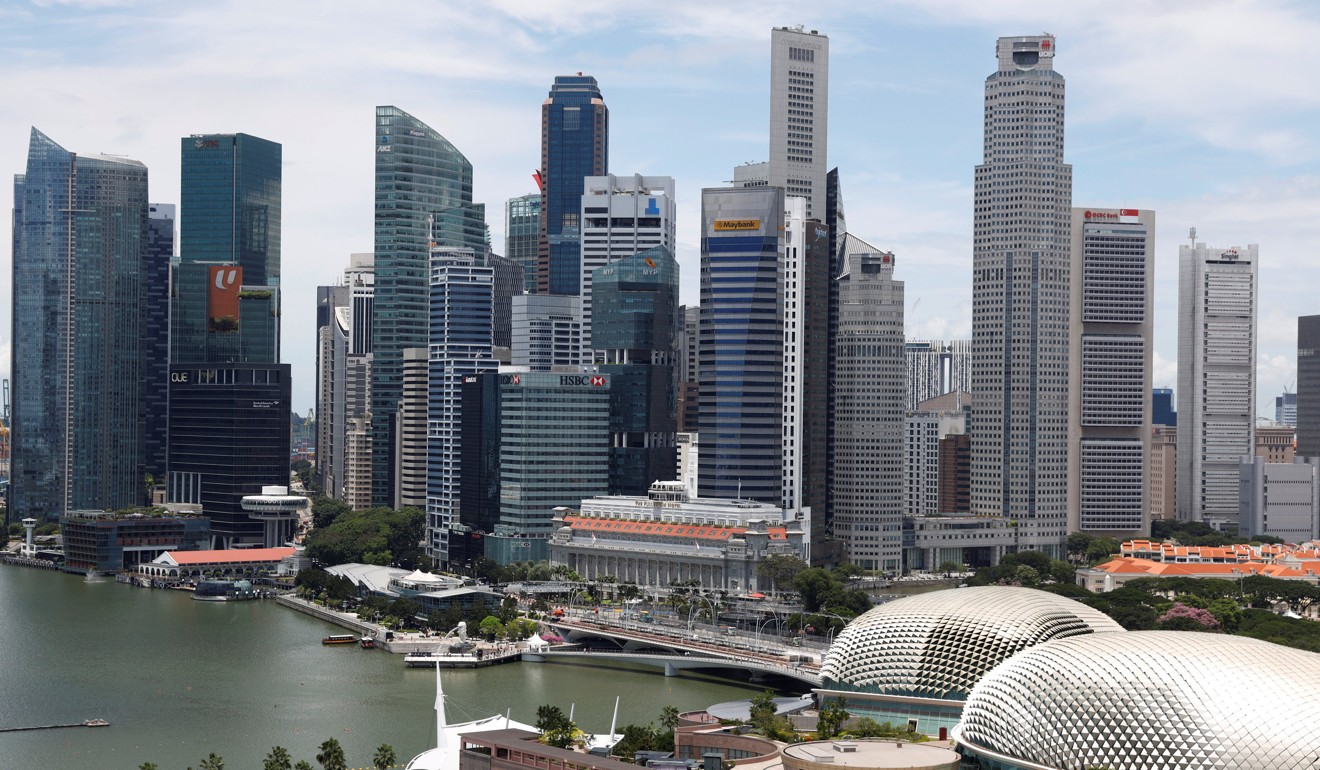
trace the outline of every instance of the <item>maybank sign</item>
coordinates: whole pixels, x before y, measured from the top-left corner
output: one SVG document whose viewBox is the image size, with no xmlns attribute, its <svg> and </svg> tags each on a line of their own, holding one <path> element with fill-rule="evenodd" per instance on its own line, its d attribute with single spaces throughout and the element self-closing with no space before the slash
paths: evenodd
<svg viewBox="0 0 1320 770">
<path fill-rule="evenodd" d="M 761 224 L 759 219 L 725 219 L 723 220 L 714 220 L 714 231 L 733 231 L 756 230 L 760 229 Z"/>
</svg>

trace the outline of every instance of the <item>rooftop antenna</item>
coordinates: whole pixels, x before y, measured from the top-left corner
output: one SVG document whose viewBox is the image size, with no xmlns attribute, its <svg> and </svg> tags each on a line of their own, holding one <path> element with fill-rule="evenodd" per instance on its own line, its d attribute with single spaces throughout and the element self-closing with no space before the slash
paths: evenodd
<svg viewBox="0 0 1320 770">
<path fill-rule="evenodd" d="M 1189 231 L 1189 238 L 1191 243 L 1191 247 L 1194 249 L 1196 244 L 1197 232 L 1196 227 L 1191 227 Z"/>
</svg>

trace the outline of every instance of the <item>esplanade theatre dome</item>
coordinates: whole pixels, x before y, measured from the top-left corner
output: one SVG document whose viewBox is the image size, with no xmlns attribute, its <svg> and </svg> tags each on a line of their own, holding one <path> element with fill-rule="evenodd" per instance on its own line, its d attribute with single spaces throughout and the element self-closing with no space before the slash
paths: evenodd
<svg viewBox="0 0 1320 770">
<path fill-rule="evenodd" d="M 1060 639 L 1022 652 L 983 677 L 964 706 L 962 723 L 955 733 L 960 751 L 980 757 L 983 767 L 1076 770 L 1099 767 L 1132 770 L 1312 770 L 1320 767 L 1320 655 L 1249 638 L 1194 632 L 1146 631 Z"/>
<path fill-rule="evenodd" d="M 943 590 L 895 600 L 871 609 L 850 623 L 831 646 L 822 669 L 823 688 L 932 699 L 965 700 L 975 684 L 986 672 L 1019 651 L 1053 639 L 1104 632 L 1125 632 L 1121 626 L 1102 613 L 1076 601 L 1047 592 L 1021 587 L 989 586 Z"/>
</svg>

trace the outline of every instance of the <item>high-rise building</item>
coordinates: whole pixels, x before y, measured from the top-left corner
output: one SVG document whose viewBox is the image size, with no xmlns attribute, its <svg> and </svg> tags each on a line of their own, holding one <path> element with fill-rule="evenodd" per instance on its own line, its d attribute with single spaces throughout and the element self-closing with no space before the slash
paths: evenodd
<svg viewBox="0 0 1320 770">
<path fill-rule="evenodd" d="M 963 433 L 952 433 L 939 440 L 939 456 L 937 509 L 942 515 L 955 514 L 965 514 L 970 512 L 970 492 L 971 442 L 970 435 Z"/>
<path fill-rule="evenodd" d="M 611 374 L 511 371 L 500 373 L 500 518 L 494 532 L 484 538 L 486 557 L 502 564 L 521 561 L 538 561 L 548 558 L 547 540 L 553 532 L 556 507 L 578 508 L 582 500 L 608 493 Z"/>
<path fill-rule="evenodd" d="M 495 347 L 512 348 L 512 298 L 524 294 L 522 267 L 512 260 L 489 251 L 485 258 L 486 267 L 492 271 L 493 289 L 493 301 L 492 312 L 493 334 L 492 340 Z"/>
<path fill-rule="evenodd" d="M 1265 535 L 1279 538 L 1289 543 L 1305 543 L 1320 537 L 1320 470 L 1315 463 L 1300 458 L 1293 462 L 1273 462 L 1259 456 L 1241 457 L 1239 465 L 1239 504 L 1241 515 L 1238 534 L 1245 537 Z"/>
<path fill-rule="evenodd" d="M 431 247 L 466 248 L 483 255 L 487 247 L 484 206 L 472 202 L 472 165 L 452 143 L 426 124 L 394 106 L 376 107 L 375 198 L 375 309 L 372 326 L 373 344 L 372 385 L 373 467 L 373 501 L 378 505 L 391 505 L 400 497 L 396 472 L 401 463 L 395 452 L 400 444 L 398 408 L 402 397 L 403 350 L 428 346 L 428 264 Z"/>
<path fill-rule="evenodd" d="M 459 520 L 462 466 L 461 440 L 462 384 L 465 377 L 495 371 L 499 365 L 492 356 L 494 284 L 494 268 L 480 265 L 478 256 L 468 249 L 437 248 L 432 252 L 430 272 L 430 328 L 427 433 L 428 438 L 426 552 L 436 563 L 446 565 L 450 562 L 449 545 L 450 530 Z"/>
<path fill-rule="evenodd" d="M 1295 450 L 1295 430 L 1290 426 L 1266 423 L 1255 425 L 1253 433 L 1254 456 L 1263 458 L 1266 463 L 1279 463 L 1288 464 L 1293 462 L 1296 455 Z"/>
<path fill-rule="evenodd" d="M 681 311 L 683 324 L 680 330 L 679 343 L 679 365 L 677 405 L 678 413 L 677 422 L 679 431 L 687 433 L 696 431 L 699 402 L 698 377 L 699 367 L 698 363 L 699 357 L 698 335 L 700 312 L 699 306 L 682 306 Z M 692 496 L 696 496 L 695 488 L 691 492 Z"/>
<path fill-rule="evenodd" d="M 541 193 L 532 193 L 508 199 L 506 203 L 506 223 L 505 257 L 517 263 L 523 271 L 523 293 L 535 293 L 537 289 L 537 246 L 540 235 L 540 221 L 542 198 Z"/>
<path fill-rule="evenodd" d="M 172 316 L 168 496 L 169 502 L 199 504 L 211 521 L 212 543 L 217 547 L 283 545 L 282 527 L 269 528 L 267 518 L 243 509 L 242 497 L 261 493 L 263 486 L 288 486 L 290 444 L 290 367 L 279 363 L 282 181 L 282 146 L 276 142 L 241 134 L 197 134 L 181 139 L 181 195 L 179 263 L 176 270 Z"/>
<path fill-rule="evenodd" d="M 1151 425 L 1160 425 L 1176 427 L 1177 423 L 1177 415 L 1173 390 L 1167 387 L 1152 389 Z"/>
<path fill-rule="evenodd" d="M 581 300 L 578 296 L 560 295 L 530 294 L 513 297 L 511 313 L 512 343 L 511 359 L 514 366 L 526 367 L 534 371 L 547 371 L 553 367 L 576 366 L 581 362 L 582 341 Z"/>
<path fill-rule="evenodd" d="M 1065 79 L 1054 70 L 1055 40 L 1051 35 L 998 38 L 996 71 L 985 80 L 983 163 L 976 167 L 973 270 L 973 317 L 972 512 L 977 515 L 1006 517 L 1015 521 L 1018 547 L 1063 556 L 1067 525 L 1068 341 L 1069 333 L 1071 166 L 1064 163 Z"/>
<path fill-rule="evenodd" d="M 159 310 L 148 304 L 158 297 L 160 272 L 150 264 L 146 166 L 123 157 L 75 155 L 33 127 L 25 172 L 15 176 L 13 229 L 12 412 L 11 521 L 29 517 L 52 522 L 71 509 L 115 509 L 142 504 L 145 461 L 143 387 L 164 389 L 166 382 L 149 380 L 160 372 L 143 359 L 158 331 L 140 327 Z"/>
<path fill-rule="evenodd" d="M 787 197 L 806 198 L 805 218 L 821 220 L 826 214 L 826 185 L 827 167 L 829 39 L 815 30 L 805 31 L 801 28 L 780 27 L 771 31 L 771 76 L 769 185 L 784 188 Z"/>
<path fill-rule="evenodd" d="M 350 255 L 350 264 L 340 285 L 317 287 L 317 392 L 316 475 L 323 492 L 334 499 L 361 501 L 364 491 L 360 487 L 364 479 L 369 486 L 369 436 L 354 435 L 370 411 L 371 321 L 374 299 L 374 263 L 372 253 Z M 368 459 L 367 469 L 356 465 L 365 455 Z M 370 486 L 364 492 L 369 505 Z M 354 453 L 350 462 L 350 442 Z"/>
<path fill-rule="evenodd" d="M 966 409 L 956 393 L 919 403 L 917 411 L 907 413 L 904 434 L 904 514 L 910 516 L 929 516 L 955 512 L 955 509 L 946 510 L 940 507 L 941 479 L 947 472 L 945 459 L 941 453 L 946 447 L 946 439 L 951 436 L 966 435 Z"/>
<path fill-rule="evenodd" d="M 1274 421 L 1278 423 L 1295 427 L 1296 425 L 1297 403 L 1297 394 L 1286 390 L 1283 393 L 1275 398 L 1275 406 Z"/>
<path fill-rule="evenodd" d="M 1177 518 L 1186 521 L 1200 521 L 1232 530 L 1237 527 L 1239 510 L 1238 459 L 1253 454 L 1256 384 L 1256 327 L 1258 246 L 1215 248 L 1203 243 L 1180 247 L 1178 367 L 1179 420 L 1177 456 Z"/>
<path fill-rule="evenodd" d="M 811 520 L 804 528 L 809 534 L 811 563 L 821 567 L 837 563 L 840 553 L 822 551 L 830 541 L 827 523 L 828 378 L 818 375 L 830 369 L 830 302 L 832 277 L 828 230 L 821 222 L 805 218 L 806 199 L 789 196 L 784 217 L 785 245 L 783 263 L 783 325 L 782 444 L 781 505 L 787 510 L 799 510 Z"/>
<path fill-rule="evenodd" d="M 777 187 L 703 189 L 700 293 L 699 384 L 703 404 L 699 413 L 700 497 L 741 498 L 768 503 L 782 500 L 783 268 L 784 190 Z"/>
<path fill-rule="evenodd" d="M 1069 531 L 1108 533 L 1121 537 L 1149 535 L 1149 471 L 1152 377 L 1155 212 L 1149 210 L 1072 208 L 1072 242 L 1070 336 L 1068 345 L 1070 374 L 1068 457 Z"/>
<path fill-rule="evenodd" d="M 641 495 L 655 482 L 672 480 L 675 476 L 677 417 L 676 395 L 679 315 L 679 265 L 667 246 L 657 246 L 596 268 L 592 281 L 598 323 L 594 345 L 598 362 L 594 369 L 611 376 L 610 494 Z"/>
<path fill-rule="evenodd" d="M 675 250 L 675 216 L 674 181 L 672 177 L 646 176 L 618 177 L 611 175 L 585 177 L 581 205 L 581 266 L 580 291 L 582 312 L 583 362 L 593 361 L 592 350 L 600 348 L 594 344 L 591 337 L 593 292 L 592 275 L 600 267 L 655 247 L 662 247 L 672 255 Z M 644 494 L 644 490 L 626 494 Z"/>
<path fill-rule="evenodd" d="M 402 351 L 403 357 L 401 396 L 398 403 L 396 442 L 393 452 L 396 464 L 393 470 L 397 482 L 395 496 L 385 504 L 395 508 L 412 507 L 424 511 L 426 506 L 428 458 L 428 435 L 429 354 L 427 348 L 406 348 Z M 373 463 L 373 479 L 376 473 Z"/>
<path fill-rule="evenodd" d="M 195 135 L 181 138 L 181 195 L 179 264 L 175 276 L 170 359 L 173 364 L 216 363 L 275 363 L 279 361 L 282 180 L 282 146 L 275 142 L 242 133 Z"/>
<path fill-rule="evenodd" d="M 831 471 L 828 482 L 834 536 L 843 543 L 846 560 L 869 570 L 899 573 L 902 568 L 904 410 L 904 283 L 893 280 L 894 254 L 877 249 L 849 233 L 841 245 L 847 269 L 837 278 L 838 312 L 833 321 L 833 350 L 831 416 Z"/>
<path fill-rule="evenodd" d="M 495 530 L 500 514 L 500 428 L 499 385 L 501 376 L 496 371 L 464 376 L 461 388 L 462 410 L 460 421 L 461 474 L 457 523 L 451 526 L 449 552 L 451 564 L 467 564 L 485 556 L 484 537 Z"/>
<path fill-rule="evenodd" d="M 1177 426 L 1156 424 L 1152 428 L 1150 467 L 1150 519 L 1176 519 Z"/>
<path fill-rule="evenodd" d="M 605 175 L 608 170 L 608 111 L 595 78 L 578 74 L 574 76 L 557 76 L 542 109 L 542 132 L 540 182 L 541 190 L 541 212 L 537 259 L 537 292 L 543 294 L 578 295 L 581 281 L 580 205 L 585 177 Z"/>
<path fill-rule="evenodd" d="M 971 340 L 908 340 L 905 345 L 907 372 L 907 410 L 916 412 L 920 403 L 951 392 L 971 392 Z"/>
<path fill-rule="evenodd" d="M 1297 436 L 1296 451 L 1298 455 L 1309 458 L 1320 457 L 1320 315 L 1298 316 L 1297 349 L 1297 411 L 1296 418 Z"/>
<path fill-rule="evenodd" d="M 151 203 L 148 208 L 148 252 L 143 281 L 144 295 L 143 342 L 142 355 L 145 369 L 142 391 L 145 475 L 155 484 L 165 484 L 168 464 L 168 388 L 163 386 L 169 379 L 170 347 L 170 290 L 174 256 L 176 208 L 173 204 Z"/>
</svg>

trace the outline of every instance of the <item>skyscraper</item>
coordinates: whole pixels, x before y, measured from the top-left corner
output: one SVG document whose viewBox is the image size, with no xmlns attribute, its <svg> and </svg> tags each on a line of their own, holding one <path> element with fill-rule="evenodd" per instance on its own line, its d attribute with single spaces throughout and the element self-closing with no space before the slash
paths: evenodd
<svg viewBox="0 0 1320 770">
<path fill-rule="evenodd" d="M 681 311 L 683 322 L 679 338 L 678 411 L 678 430 L 683 433 L 696 431 L 699 402 L 698 380 L 699 364 L 699 346 L 698 342 L 700 311 L 699 306 L 682 306 Z M 694 487 L 692 495 L 697 495 Z"/>
<path fill-rule="evenodd" d="M 699 413 L 700 497 L 741 498 L 774 503 L 782 498 L 783 252 L 784 190 L 777 187 L 703 189 L 699 336 L 701 409 Z"/>
<path fill-rule="evenodd" d="M 505 257 L 517 263 L 523 269 L 523 292 L 534 293 L 537 289 L 537 250 L 541 226 L 540 222 L 542 198 L 541 193 L 533 193 L 508 199 L 506 203 L 506 226 Z"/>
<path fill-rule="evenodd" d="M 426 552 L 438 564 L 449 563 L 449 533 L 458 518 L 462 466 L 461 445 L 462 384 L 464 377 L 498 370 L 498 364 L 492 356 L 493 322 L 493 269 L 480 264 L 477 255 L 466 249 L 437 249 L 432 252 L 430 272 L 430 309 L 429 382 L 427 420 L 428 449 L 427 453 Z"/>
<path fill-rule="evenodd" d="M 511 360 L 513 365 L 528 368 L 534 371 L 546 371 L 558 366 L 578 366 L 581 362 L 581 300 L 578 296 L 530 294 L 513 297 L 511 312 L 512 342 Z"/>
<path fill-rule="evenodd" d="M 1309 458 L 1320 457 L 1320 315 L 1298 316 L 1297 329 L 1297 401 L 1296 405 L 1297 455 Z"/>
<path fill-rule="evenodd" d="M 1177 413 L 1174 407 L 1174 393 L 1171 388 L 1163 387 L 1152 389 L 1151 424 L 1156 425 L 1177 426 Z"/>
<path fill-rule="evenodd" d="M 907 411 L 916 411 L 920 403 L 950 392 L 971 392 L 971 340 L 908 340 L 906 344 L 907 384 Z"/>
<path fill-rule="evenodd" d="M 142 353 L 145 370 L 142 395 L 145 475 L 149 475 L 154 483 L 165 484 L 168 462 L 168 388 L 170 353 L 170 291 L 175 241 L 176 207 L 172 204 L 153 203 L 148 206 L 148 250 L 143 279 L 144 296 L 143 341 Z"/>
<path fill-rule="evenodd" d="M 366 468 L 350 467 L 350 460 L 358 464 L 370 441 L 370 435 L 354 435 L 370 411 L 371 322 L 374 285 L 373 254 L 350 254 L 350 266 L 345 270 L 342 284 L 317 288 L 317 404 L 316 476 L 323 492 L 334 499 L 361 501 L 364 496 L 369 502 L 370 490 L 357 487 Z M 350 445 L 355 453 L 350 459 Z"/>
<path fill-rule="evenodd" d="M 279 329 L 281 238 L 282 150 L 281 144 L 242 133 L 238 134 L 200 134 L 181 138 L 181 178 L 180 263 L 176 270 L 171 363 L 216 363 L 229 362 L 274 363 L 279 361 Z"/>
<path fill-rule="evenodd" d="M 849 234 L 841 245 L 847 268 L 837 279 L 838 312 L 834 322 L 834 351 L 832 373 L 831 472 L 829 482 L 834 537 L 842 541 L 847 561 L 867 569 L 896 573 L 902 570 L 903 469 L 905 398 L 904 378 L 903 283 L 893 280 L 894 255 L 880 250 Z"/>
<path fill-rule="evenodd" d="M 655 247 L 664 247 L 671 255 L 675 249 L 675 219 L 674 182 L 672 177 L 617 176 L 611 175 L 585 177 L 581 206 L 581 266 L 580 291 L 582 312 L 583 362 L 592 362 L 592 349 L 600 349 L 592 342 L 592 275 L 600 267 Z"/>
<path fill-rule="evenodd" d="M 394 106 L 376 107 L 375 192 L 375 247 L 376 299 L 372 330 L 373 338 L 372 390 L 373 502 L 377 505 L 394 505 L 398 498 L 399 403 L 402 396 L 403 350 L 426 347 L 428 343 L 428 262 L 432 246 L 470 249 L 476 254 L 486 253 L 484 207 L 472 202 L 472 166 L 458 149 L 431 127 Z"/>
<path fill-rule="evenodd" d="M 154 335 L 142 326 L 153 314 L 147 303 L 160 289 L 147 283 L 159 274 L 149 262 L 147 170 L 143 163 L 115 156 L 76 156 L 33 127 L 25 172 L 15 176 L 13 245 L 12 446 L 10 517 L 54 520 L 67 511 L 81 509 L 119 509 L 143 502 L 144 444 L 143 386 L 164 389 L 165 383 L 148 379 L 159 372 L 142 359 Z"/>
<path fill-rule="evenodd" d="M 656 481 L 674 479 L 677 424 L 677 335 L 681 317 L 679 310 L 679 265 L 667 247 L 657 246 L 596 268 L 592 281 L 599 324 L 595 337 L 598 371 L 611 375 L 610 494 L 641 495 Z"/>
<path fill-rule="evenodd" d="M 807 202 L 805 218 L 822 220 L 826 214 L 827 141 L 828 131 L 828 37 L 814 31 L 806 32 L 800 27 L 782 27 L 771 30 L 771 87 L 769 185 L 784 188 L 787 197 L 804 197 Z"/>
<path fill-rule="evenodd" d="M 984 161 L 976 167 L 973 270 L 973 317 L 972 512 L 979 515 L 1004 516 L 1016 521 L 1019 547 L 1062 556 L 1067 524 L 1068 333 L 1069 329 L 1071 166 L 1064 163 L 1064 79 L 1054 70 L 1055 38 L 1048 35 L 1000 38 L 997 43 L 998 69 L 985 80 Z"/>
<path fill-rule="evenodd" d="M 541 183 L 541 234 L 538 242 L 537 273 L 538 293 L 577 295 L 580 290 L 581 272 L 580 229 L 580 204 L 585 177 L 605 175 L 608 169 L 608 111 L 595 78 L 579 73 L 575 76 L 557 76 L 542 107 Z"/>
<path fill-rule="evenodd" d="M 1232 530 L 1237 527 L 1239 510 L 1239 460 L 1254 453 L 1256 334 L 1258 246 L 1219 248 L 1196 243 L 1180 247 L 1178 366 L 1179 424 L 1177 434 L 1177 512 L 1179 520 L 1204 522 Z"/>
<path fill-rule="evenodd" d="M 485 266 L 491 270 L 493 283 L 492 317 L 493 329 L 492 343 L 496 347 L 512 349 L 512 301 L 514 296 L 521 296 L 524 292 L 524 269 L 514 261 L 487 250 L 485 257 Z"/>
<path fill-rule="evenodd" d="M 194 135 L 181 139 L 180 257 L 175 279 L 171 338 L 168 500 L 177 503 L 199 504 L 211 521 L 212 544 L 217 547 L 282 545 L 282 527 L 267 528 L 265 519 L 242 509 L 242 497 L 260 493 L 263 486 L 289 483 L 291 367 L 279 363 L 282 181 L 282 145 L 242 133 Z"/>
<path fill-rule="evenodd" d="M 1149 210 L 1073 208 L 1071 226 L 1072 247 L 1069 361 L 1071 379 L 1068 441 L 1069 531 L 1104 533 L 1124 537 L 1149 535 L 1151 418 L 1155 212 Z"/>
</svg>

